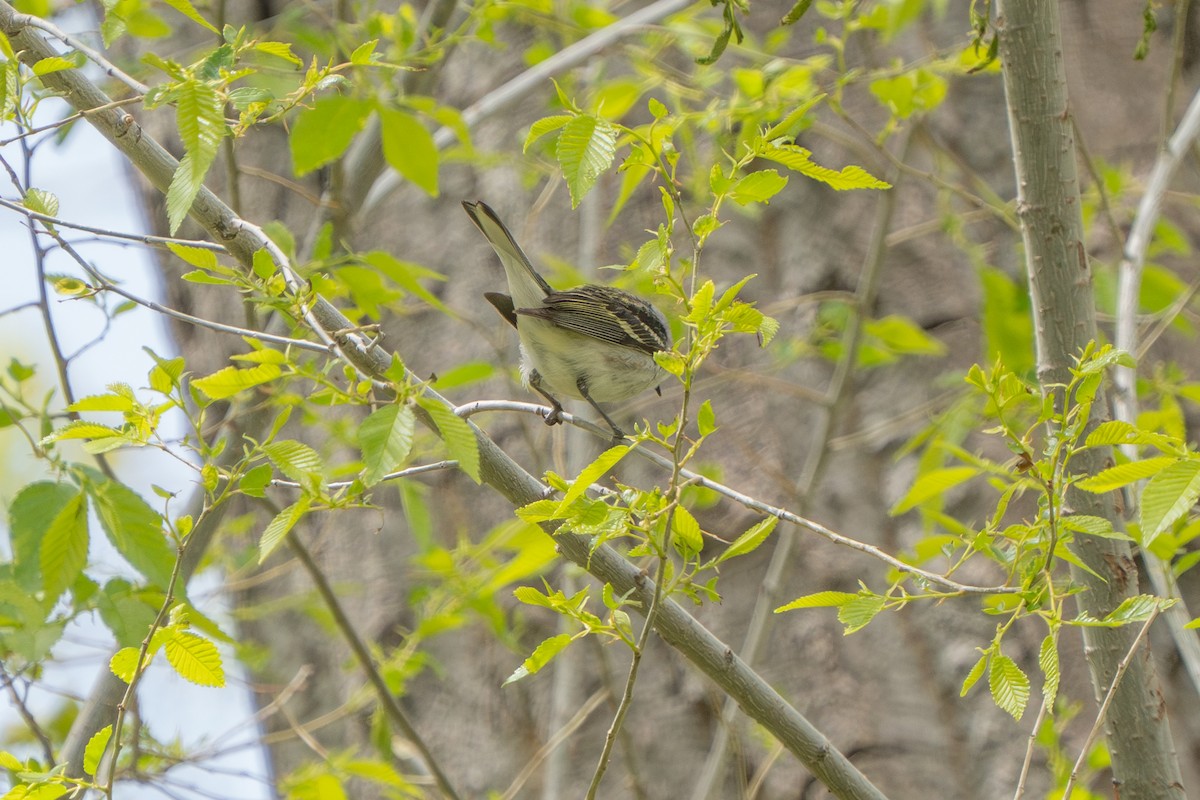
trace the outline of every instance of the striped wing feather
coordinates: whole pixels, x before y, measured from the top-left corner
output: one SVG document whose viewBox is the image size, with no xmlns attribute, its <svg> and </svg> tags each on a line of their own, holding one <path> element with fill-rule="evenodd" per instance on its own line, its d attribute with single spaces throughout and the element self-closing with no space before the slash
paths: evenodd
<svg viewBox="0 0 1200 800">
<path fill-rule="evenodd" d="M 619 290 L 601 286 L 584 286 L 576 289 L 554 292 L 547 296 L 541 308 L 516 308 L 517 314 L 546 320 L 558 326 L 597 339 L 651 354 L 670 347 L 670 335 L 658 311 L 641 299 Z"/>
</svg>

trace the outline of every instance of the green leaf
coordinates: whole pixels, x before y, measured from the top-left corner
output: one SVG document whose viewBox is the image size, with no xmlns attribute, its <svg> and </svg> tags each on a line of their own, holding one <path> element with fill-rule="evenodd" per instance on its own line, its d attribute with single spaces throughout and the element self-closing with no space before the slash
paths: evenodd
<svg viewBox="0 0 1200 800">
<path fill-rule="evenodd" d="M 368 65 L 373 63 L 376 59 L 375 50 L 378 43 L 378 39 L 372 39 L 360 45 L 351 53 L 350 62 L 356 65 Z"/>
<path fill-rule="evenodd" d="M 395 470 L 408 456 L 412 446 L 415 427 L 415 417 L 411 408 L 405 405 L 391 404 L 379 409 L 367 417 L 358 428 L 357 437 L 362 453 L 365 470 L 363 481 L 368 486 L 374 486 L 387 474 Z"/>
<path fill-rule="evenodd" d="M 388 164 L 408 180 L 433 197 L 437 197 L 439 192 L 438 181 L 439 154 L 432 135 L 424 124 L 414 115 L 393 108 L 379 108 L 383 153 Z"/>
<path fill-rule="evenodd" d="M 610 167 L 614 159 L 617 136 L 617 129 L 605 119 L 588 115 L 578 115 L 562 127 L 557 144 L 557 157 L 572 197 L 572 207 L 576 208 L 595 183 L 600 175 Z"/>
<path fill-rule="evenodd" d="M 294 171 L 297 176 L 302 176 L 342 156 L 365 123 L 374 106 L 368 101 L 336 95 L 319 98 L 311 108 L 299 113 L 293 125 L 290 141 Z"/>
<path fill-rule="evenodd" d="M 541 642 L 519 668 L 512 673 L 504 682 L 505 686 L 536 673 L 571 644 L 573 637 L 568 634 L 559 634 Z"/>
<path fill-rule="evenodd" d="M 104 411 L 123 412 L 133 410 L 134 400 L 126 396 L 115 394 L 104 394 L 87 396 L 79 399 L 67 406 L 67 411 L 83 412 Z"/>
<path fill-rule="evenodd" d="M 627 445 L 616 445 L 602 453 L 590 464 L 582 470 L 566 492 L 560 502 L 555 516 L 562 516 L 573 502 L 578 498 L 584 495 L 586 491 L 613 467 L 623 459 L 632 448 Z"/>
<path fill-rule="evenodd" d="M 969 672 L 964 681 L 960 690 L 960 697 L 964 697 L 982 676 L 987 663 L 987 656 L 981 656 Z"/>
<path fill-rule="evenodd" d="M 48 191 L 35 188 L 29 188 L 22 199 L 22 204 L 31 211 L 52 217 L 57 217 L 59 209 L 59 201 L 56 195 Z"/>
<path fill-rule="evenodd" d="M 720 564 L 727 560 L 750 553 L 763 543 L 775 528 L 778 522 L 778 517 L 767 517 L 754 525 L 737 538 L 717 559 L 715 563 Z"/>
<path fill-rule="evenodd" d="M 138 670 L 138 657 L 141 649 L 135 647 L 124 647 L 117 651 L 110 660 L 110 671 L 127 684 L 132 682 Z"/>
<path fill-rule="evenodd" d="M 528 133 L 523 146 L 523 153 L 528 152 L 529 147 L 537 140 L 547 134 L 560 129 L 572 120 L 573 116 L 564 114 L 545 117 L 534 122 Z"/>
<path fill-rule="evenodd" d="M 952 488 L 979 474 L 975 467 L 963 466 L 935 469 L 919 476 L 910 489 L 888 512 L 891 516 L 896 516 L 943 495 Z"/>
<path fill-rule="evenodd" d="M 1131 541 L 1131 537 L 1124 533 L 1114 529 L 1111 521 L 1101 517 L 1086 515 L 1072 515 L 1061 518 L 1061 525 L 1068 530 L 1088 535 L 1104 538 Z"/>
<path fill-rule="evenodd" d="M 81 420 L 68 423 L 42 440 L 43 445 L 56 441 L 83 439 L 89 440 L 119 437 L 124 438 L 124 434 L 121 430 L 100 424 Z"/>
<path fill-rule="evenodd" d="M 172 253 L 189 265 L 206 270 L 211 270 L 220 266 L 216 253 L 209 249 L 180 244 L 176 242 L 169 242 L 165 245 Z"/>
<path fill-rule="evenodd" d="M 1056 640 L 1054 636 L 1048 634 L 1043 640 L 1039 649 L 1038 663 L 1044 677 L 1042 693 L 1047 702 L 1048 707 L 1053 708 L 1057 695 L 1060 679 L 1060 666 Z"/>
<path fill-rule="evenodd" d="M 263 363 L 250 368 L 242 369 L 232 366 L 226 367 L 205 377 L 194 379 L 191 385 L 213 400 L 220 400 L 229 398 L 245 390 L 271 381 L 282 375 L 282 369 L 277 364 Z"/>
<path fill-rule="evenodd" d="M 775 609 L 775 613 L 804 608 L 833 607 L 841 608 L 858 598 L 859 594 L 836 591 L 823 591 L 801 597 Z"/>
<path fill-rule="evenodd" d="M 32 66 L 32 73 L 39 77 L 56 72 L 79 68 L 87 60 L 81 52 L 74 52 L 66 56 L 53 56 L 41 59 Z"/>
<path fill-rule="evenodd" d="M 214 33 L 220 35 L 220 31 L 200 15 L 189 0 L 163 0 L 165 3 L 193 21 Z"/>
<path fill-rule="evenodd" d="M 742 206 L 752 203 L 766 203 L 787 185 L 788 178 L 780 175 L 774 170 L 761 170 L 749 174 L 738 180 L 729 193 L 730 199 Z"/>
<path fill-rule="evenodd" d="M 419 403 L 430 414 L 452 458 L 458 461 L 459 468 L 476 483 L 480 483 L 480 460 L 477 440 L 473 429 L 466 421 L 456 415 L 453 410 L 435 400 L 422 398 Z"/>
<path fill-rule="evenodd" d="M 244 473 L 238 482 L 238 490 L 250 496 L 260 498 L 265 496 L 265 489 L 273 478 L 272 468 L 266 464 L 262 464 Z"/>
<path fill-rule="evenodd" d="M 168 661 L 178 674 L 186 680 L 201 686 L 214 687 L 224 687 L 225 681 L 221 656 L 215 644 L 210 640 L 187 631 L 172 629 L 165 645 L 165 653 Z"/>
<path fill-rule="evenodd" d="M 676 548 L 684 558 L 689 558 L 694 556 L 702 550 L 704 545 L 701 527 L 693 515 L 684 506 L 677 506 L 672 516 L 673 542 Z"/>
<path fill-rule="evenodd" d="M 784 144 L 763 143 L 759 145 L 758 155 L 781 164 L 805 176 L 825 183 L 835 190 L 872 189 L 890 189 L 891 185 L 872 176 L 860 167 L 851 165 L 838 171 L 816 164 L 810 160 L 811 151 L 794 145 Z"/>
<path fill-rule="evenodd" d="M 699 433 L 702 437 L 709 435 L 717 430 L 716 419 L 715 414 L 712 408 L 711 401 L 706 399 L 702 404 L 697 414 L 697 428 Z"/>
<path fill-rule="evenodd" d="M 59 482 L 39 481 L 22 487 L 13 498 L 8 509 L 8 523 L 11 539 L 13 565 L 12 576 L 22 588 L 31 593 L 42 588 L 40 563 L 41 549 L 47 530 L 61 510 L 79 494 L 79 489 L 72 484 Z"/>
<path fill-rule="evenodd" d="M 315 487 L 323 485 L 325 468 L 323 460 L 315 450 L 307 445 L 295 440 L 280 440 L 263 446 L 263 451 L 275 466 L 290 479 L 306 486 Z"/>
<path fill-rule="evenodd" d="M 172 234 L 178 229 L 202 186 L 205 175 L 215 159 L 220 142 L 225 132 L 223 101 L 214 87 L 204 82 L 194 79 L 183 82 L 176 87 L 175 93 L 177 130 L 183 143 L 185 154 L 174 174 L 167 193 L 167 205 L 169 226 Z"/>
<path fill-rule="evenodd" d="M 301 499 L 282 510 L 275 516 L 264 530 L 259 542 L 259 564 L 264 563 L 269 556 L 275 551 L 298 521 L 306 514 L 311 506 L 312 500 L 308 496 Z"/>
<path fill-rule="evenodd" d="M 98 769 L 114 729 L 111 724 L 96 732 L 89 740 L 85 748 L 83 766 L 86 775 L 95 775 Z"/>
<path fill-rule="evenodd" d="M 854 599 L 839 607 L 838 619 L 845 626 L 844 635 L 849 635 L 866 626 L 884 607 L 886 598 L 880 595 L 859 593 Z"/>
<path fill-rule="evenodd" d="M 1115 490 L 1130 484 L 1156 475 L 1180 460 L 1170 456 L 1160 456 L 1117 465 L 1088 478 L 1079 481 L 1074 485 L 1084 490 L 1095 493 L 1101 493 Z"/>
<path fill-rule="evenodd" d="M 1019 720 L 1022 716 L 1030 697 L 1030 683 L 1028 677 L 1011 658 L 999 653 L 992 656 L 989 668 L 989 688 L 997 706 Z"/>
<path fill-rule="evenodd" d="M 78 491 L 60 509 L 47 528 L 40 550 L 40 563 L 46 599 L 51 600 L 57 598 L 74 583 L 86 564 L 89 540 L 85 496 Z"/>
<path fill-rule="evenodd" d="M 93 486 L 90 491 L 100 523 L 111 543 L 128 562 L 151 582 L 163 590 L 168 586 L 175 563 L 176 553 L 165 535 L 161 516 L 139 495 L 128 487 L 118 482 L 107 480 Z"/>
<path fill-rule="evenodd" d="M 1180 460 L 1164 469 L 1149 480 L 1141 496 L 1140 526 L 1143 546 L 1149 546 L 1157 536 L 1166 530 L 1193 507 L 1200 496 L 1200 460 Z"/>
</svg>

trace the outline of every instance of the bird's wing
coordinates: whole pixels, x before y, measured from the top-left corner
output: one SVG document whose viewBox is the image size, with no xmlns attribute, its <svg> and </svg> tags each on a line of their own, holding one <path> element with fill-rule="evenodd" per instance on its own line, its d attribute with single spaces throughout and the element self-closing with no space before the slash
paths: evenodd
<svg viewBox="0 0 1200 800">
<path fill-rule="evenodd" d="M 554 293 L 547 296 L 540 307 L 515 309 L 515 314 L 546 320 L 560 327 L 606 342 L 635 349 L 650 354 L 670 347 L 670 334 L 660 313 L 648 303 L 634 296 L 608 287 L 588 286 Z"/>
</svg>

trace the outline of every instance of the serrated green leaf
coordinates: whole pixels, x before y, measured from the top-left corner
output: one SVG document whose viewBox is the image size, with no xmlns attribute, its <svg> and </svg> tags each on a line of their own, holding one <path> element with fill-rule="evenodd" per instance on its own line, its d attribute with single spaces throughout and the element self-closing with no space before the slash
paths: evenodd
<svg viewBox="0 0 1200 800">
<path fill-rule="evenodd" d="M 34 75 L 41 77 L 56 72 L 78 68 L 82 65 L 85 59 L 82 53 L 74 52 L 66 56 L 53 56 L 41 59 L 32 65 L 31 69 Z"/>
<path fill-rule="evenodd" d="M 60 509 L 48 526 L 40 550 L 40 565 L 46 599 L 51 600 L 57 598 L 74 583 L 86 564 L 89 540 L 85 496 L 78 491 Z"/>
<path fill-rule="evenodd" d="M 1166 530 L 1193 507 L 1200 496 L 1200 460 L 1189 459 L 1176 462 L 1152 477 L 1146 485 L 1141 497 L 1140 526 L 1143 546 L 1149 546 L 1157 536 Z"/>
<path fill-rule="evenodd" d="M 1028 677 L 1012 659 L 997 652 L 991 657 L 989 669 L 989 686 L 993 699 L 997 706 L 1018 720 L 1022 717 L 1030 696 L 1030 683 Z"/>
<path fill-rule="evenodd" d="M 887 598 L 880 595 L 860 593 L 851 601 L 839 607 L 838 620 L 844 624 L 844 635 L 849 635 L 868 625 L 878 613 L 883 610 Z"/>
<path fill-rule="evenodd" d="M 976 476 L 980 472 L 974 467 L 962 466 L 936 469 L 920 475 L 909 490 L 889 511 L 889 515 L 896 516 L 943 495 L 952 488 Z"/>
<path fill-rule="evenodd" d="M 48 481 L 40 481 L 26 485 L 20 489 L 13 498 L 8 508 L 8 523 L 13 560 L 12 576 L 23 589 L 31 594 L 42 587 L 40 566 L 41 548 L 47 530 L 60 511 L 79 494 L 79 489 L 72 484 Z"/>
<path fill-rule="evenodd" d="M 1039 649 L 1038 663 L 1044 677 L 1042 692 L 1048 708 L 1053 708 L 1057 695 L 1060 679 L 1059 656 L 1055 637 L 1048 634 L 1043 640 Z"/>
<path fill-rule="evenodd" d="M 204 377 L 192 380 L 192 385 L 212 400 L 220 400 L 229 398 L 245 390 L 271 381 L 283 374 L 279 365 L 267 363 L 244 369 L 230 366 Z"/>
<path fill-rule="evenodd" d="M 1078 481 L 1074 486 L 1095 493 L 1101 493 L 1121 488 L 1137 481 L 1152 477 L 1178 461 L 1176 457 L 1160 456 L 1117 465 L 1085 479 Z"/>
<path fill-rule="evenodd" d="M 1103 622 L 1119 625 L 1145 621 L 1157 610 L 1161 610 L 1172 604 L 1174 601 L 1165 601 L 1155 596 L 1146 594 L 1140 594 L 1124 599 L 1117 608 L 1103 617 Z"/>
<path fill-rule="evenodd" d="M 521 586 L 514 589 L 513 593 L 516 599 L 521 602 L 527 604 L 547 608 L 553 608 L 553 604 L 549 597 L 534 587 L 530 586 Z"/>
<path fill-rule="evenodd" d="M 190 682 L 202 686 L 223 688 L 225 681 L 221 656 L 215 644 L 211 641 L 188 631 L 180 630 L 172 630 L 170 636 L 166 639 L 165 652 L 168 661 L 179 675 Z"/>
<path fill-rule="evenodd" d="M 781 145 L 765 142 L 758 147 L 758 154 L 764 158 L 774 161 L 810 178 L 825 183 L 835 190 L 874 189 L 890 189 L 891 185 L 874 177 L 860 167 L 852 165 L 838 171 L 816 164 L 810 160 L 811 152 L 804 148 L 788 144 Z"/>
<path fill-rule="evenodd" d="M 103 439 L 117 437 L 124 437 L 123 431 L 97 423 L 79 420 L 70 422 L 48 436 L 43 438 L 40 442 L 44 445 L 57 441 L 74 440 L 84 440 Z"/>
<path fill-rule="evenodd" d="M 225 132 L 223 101 L 214 87 L 202 81 L 192 79 L 180 83 L 175 90 L 176 125 L 186 153 L 174 173 L 167 194 L 167 207 L 170 232 L 174 234 L 186 216 L 202 186 L 204 178 L 216 156 L 220 142 Z"/>
<path fill-rule="evenodd" d="M 439 192 L 438 175 L 439 151 L 428 128 L 414 115 L 393 108 L 379 108 L 384 158 L 390 166 L 431 197 L 437 197 Z"/>
<path fill-rule="evenodd" d="M 422 399 L 420 403 L 432 417 L 451 456 L 458 461 L 459 468 L 476 483 L 480 483 L 480 460 L 477 440 L 474 431 L 466 421 L 459 417 L 449 408 L 437 401 Z"/>
<path fill-rule="evenodd" d="M 577 498 L 581 497 L 589 488 L 618 463 L 619 463 L 632 448 L 627 445 L 616 445 L 599 455 L 593 462 L 583 469 L 567 491 L 560 502 L 555 516 L 561 516 Z"/>
<path fill-rule="evenodd" d="M 111 658 L 109 666 L 114 675 L 127 684 L 131 683 L 138 670 L 138 658 L 140 649 L 135 647 L 125 647 L 118 650 Z"/>
<path fill-rule="evenodd" d="M 392 404 L 376 410 L 362 422 L 357 431 L 357 437 L 362 453 L 365 470 L 363 480 L 367 486 L 373 486 L 404 462 L 411 450 L 415 428 L 415 417 L 410 407 Z"/>
<path fill-rule="evenodd" d="M 578 115 L 562 127 L 557 144 L 557 157 L 572 198 L 572 207 L 576 208 L 595 184 L 599 176 L 610 167 L 614 159 L 617 136 L 617 129 L 605 119 L 589 115 Z"/>
<path fill-rule="evenodd" d="M 542 641 L 531 655 L 502 684 L 506 686 L 525 677 L 536 673 L 572 643 L 573 637 L 568 634 L 560 634 Z"/>
<path fill-rule="evenodd" d="M 102 758 L 106 750 L 113 731 L 112 725 L 110 724 L 96 732 L 89 740 L 85 748 L 83 766 L 86 775 L 95 775 L 101 763 Z"/>
<path fill-rule="evenodd" d="M 335 95 L 317 99 L 313 107 L 300 113 L 293 124 L 290 140 L 294 171 L 297 176 L 302 176 L 342 156 L 365 123 L 373 108 L 372 104 L 363 100 Z"/>
<path fill-rule="evenodd" d="M 1061 524 L 1065 529 L 1096 537 L 1131 541 L 1131 537 L 1120 531 L 1115 530 L 1110 520 L 1100 517 L 1074 514 L 1061 518 Z"/>
<path fill-rule="evenodd" d="M 31 211 L 52 217 L 57 217 L 59 209 L 59 201 L 55 193 L 36 188 L 29 188 L 25 193 L 22 199 L 22 204 Z"/>
<path fill-rule="evenodd" d="M 843 607 L 859 597 L 857 593 L 851 593 L 827 590 L 803 596 L 775 609 L 775 614 L 795 609 L 825 607 Z"/>
<path fill-rule="evenodd" d="M 168 586 L 175 563 L 176 553 L 165 535 L 161 516 L 139 495 L 128 487 L 118 482 L 107 480 L 91 486 L 90 493 L 100 522 L 110 542 L 126 560 L 152 583 L 163 590 Z"/>
<path fill-rule="evenodd" d="M 271 521 L 264 530 L 259 542 L 259 564 L 264 563 L 269 556 L 276 550 L 296 523 L 309 511 L 312 501 L 308 496 L 302 498 L 279 512 Z"/>
<path fill-rule="evenodd" d="M 735 540 L 716 560 L 716 564 L 750 553 L 763 543 L 775 528 L 778 522 L 778 517 L 767 517 L 752 526 Z M 786 609 L 786 607 L 782 607 L 776 611 Z"/>
<path fill-rule="evenodd" d="M 67 410 L 78 412 L 109 411 L 121 412 L 132 411 L 135 402 L 130 398 L 114 394 L 105 394 L 103 395 L 94 395 L 83 397 L 68 405 Z"/>
<path fill-rule="evenodd" d="M 703 548 L 703 535 L 700 525 L 693 515 L 684 506 L 677 506 L 672 516 L 672 522 L 673 542 L 676 548 L 684 558 L 691 558 L 700 552 Z"/>
<path fill-rule="evenodd" d="M 295 440 L 278 440 L 262 447 L 263 451 L 280 472 L 292 480 L 305 485 L 323 485 L 325 468 L 323 460 L 315 450 L 307 445 Z"/>
</svg>

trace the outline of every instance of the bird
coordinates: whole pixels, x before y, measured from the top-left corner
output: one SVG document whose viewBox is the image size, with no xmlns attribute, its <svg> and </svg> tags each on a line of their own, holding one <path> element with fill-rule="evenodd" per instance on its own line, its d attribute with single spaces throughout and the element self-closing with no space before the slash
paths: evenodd
<svg viewBox="0 0 1200 800">
<path fill-rule="evenodd" d="M 552 406 L 545 419 L 547 425 L 561 424 L 563 408 L 558 396 L 587 400 L 611 428 L 616 442 L 626 435 L 599 404 L 625 401 L 652 387 L 661 395 L 660 383 L 667 373 L 654 361 L 655 352 L 671 350 L 672 337 L 667 319 L 654 305 L 634 294 L 608 286 L 590 284 L 559 291 L 554 290 L 537 271 L 496 213 L 485 202 L 462 202 L 465 211 L 490 244 L 504 266 L 509 294 L 489 292 L 483 296 L 517 331 L 520 342 L 520 370 L 524 385 L 544 397 Z"/>
</svg>

